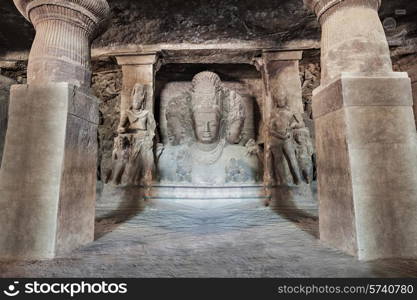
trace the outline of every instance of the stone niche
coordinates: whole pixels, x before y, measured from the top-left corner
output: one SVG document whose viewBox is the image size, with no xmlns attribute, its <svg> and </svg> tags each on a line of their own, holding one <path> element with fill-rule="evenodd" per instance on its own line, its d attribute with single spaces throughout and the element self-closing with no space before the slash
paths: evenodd
<svg viewBox="0 0 417 300">
<path fill-rule="evenodd" d="M 263 152 L 258 143 L 261 119 L 260 114 L 260 107 L 262 99 L 261 78 L 255 67 L 243 64 L 171 64 L 163 66 L 157 75 L 156 116 L 159 125 L 158 129 L 159 141 L 156 152 L 157 164 L 157 179 L 160 185 L 201 186 L 231 186 L 252 185 L 262 183 L 263 179 L 262 163 L 263 159 Z"/>
<path fill-rule="evenodd" d="M 191 197 L 197 199 L 212 197 L 224 199 L 248 197 L 252 198 L 265 197 L 265 187 L 273 189 L 278 186 L 298 188 L 312 182 L 313 174 L 313 152 L 309 132 L 304 123 L 302 113 L 301 84 L 298 98 L 286 93 L 285 85 L 281 91 L 288 105 L 279 106 L 283 103 L 270 103 L 271 110 L 266 110 L 266 103 L 274 99 L 267 95 L 264 75 L 257 65 L 245 63 L 189 63 L 171 62 L 161 66 L 155 74 L 154 84 L 135 83 L 126 92 L 128 104 L 121 108 L 116 134 L 113 143 L 112 164 L 105 176 L 105 182 L 118 186 L 128 186 L 145 187 L 145 193 L 152 198 L 183 199 Z M 266 137 L 275 134 L 277 138 L 272 141 Z M 292 108 L 296 103 L 301 109 L 296 111 Z M 299 80 L 297 71 L 294 80 Z M 284 137 L 280 136 L 282 132 L 286 133 Z M 278 167 L 283 172 L 276 172 Z"/>
</svg>

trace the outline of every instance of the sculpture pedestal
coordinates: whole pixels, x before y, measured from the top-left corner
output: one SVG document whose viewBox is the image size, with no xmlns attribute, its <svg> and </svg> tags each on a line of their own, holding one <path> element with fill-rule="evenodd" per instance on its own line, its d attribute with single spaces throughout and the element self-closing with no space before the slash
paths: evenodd
<svg viewBox="0 0 417 300">
<path fill-rule="evenodd" d="M 341 77 L 327 86 L 316 90 L 313 99 L 313 111 L 315 119 L 318 175 L 318 193 L 320 204 L 320 238 L 329 244 L 365 260 L 394 257 L 399 258 L 413 258 L 417 257 L 417 180 L 417 150 L 416 127 L 414 122 L 410 81 L 406 73 L 390 73 L 376 77 L 368 77 L 354 73 L 342 73 Z"/>
<path fill-rule="evenodd" d="M 95 207 L 96 180 L 98 100 L 68 83 L 50 83 L 39 85 L 14 85 L 11 90 L 8 128 L 2 168 L 0 172 L 0 243 L 0 259 L 8 260 L 21 259 L 48 259 L 78 247 L 93 240 Z"/>
<path fill-rule="evenodd" d="M 154 203 L 169 206 L 178 206 L 201 209 L 213 209 L 246 205 L 248 207 L 257 207 L 262 206 L 266 202 L 266 198 L 263 185 L 254 183 L 252 184 L 228 185 L 218 186 L 212 186 L 177 184 L 161 184 L 153 185 L 149 198 Z"/>
</svg>

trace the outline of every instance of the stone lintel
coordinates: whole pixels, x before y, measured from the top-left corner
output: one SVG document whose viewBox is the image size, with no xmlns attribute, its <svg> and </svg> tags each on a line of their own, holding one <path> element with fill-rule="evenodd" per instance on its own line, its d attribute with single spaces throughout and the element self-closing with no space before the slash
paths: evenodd
<svg viewBox="0 0 417 300">
<path fill-rule="evenodd" d="M 358 73 L 343 73 L 335 80 L 326 86 L 317 88 L 313 93 L 315 101 L 313 101 L 313 110 L 314 118 L 318 118 L 345 107 L 352 106 L 412 106 L 412 92 L 410 86 L 410 79 L 406 73 L 400 72 L 394 72 L 387 74 L 382 74 L 378 76 L 368 76 Z"/>
<path fill-rule="evenodd" d="M 122 55 L 116 56 L 117 61 L 119 65 L 150 65 L 155 64 L 157 63 L 159 54 L 157 53 L 150 53 L 148 54 L 125 55 Z"/>
<path fill-rule="evenodd" d="M 301 60 L 302 58 L 303 51 L 266 51 L 264 52 L 263 53 L 263 57 L 265 61 L 278 61 L 285 60 L 283 61 L 294 60 Z"/>
<path fill-rule="evenodd" d="M 207 64 L 215 63 L 234 64 L 251 64 L 254 58 L 258 56 L 262 53 L 260 50 L 248 49 L 194 49 L 186 50 L 180 49 L 178 50 L 165 50 L 161 51 L 161 55 L 163 58 L 164 64 L 173 63 L 184 63 Z"/>
</svg>

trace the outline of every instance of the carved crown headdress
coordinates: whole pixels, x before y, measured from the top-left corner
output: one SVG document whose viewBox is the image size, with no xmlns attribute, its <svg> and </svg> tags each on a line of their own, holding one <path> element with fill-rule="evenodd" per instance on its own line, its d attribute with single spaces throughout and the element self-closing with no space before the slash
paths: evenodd
<svg viewBox="0 0 417 300">
<path fill-rule="evenodd" d="M 220 112 L 219 93 L 221 86 L 221 81 L 219 76 L 215 73 L 207 71 L 196 74 L 192 80 L 193 92 L 192 90 L 193 96 L 191 100 L 192 104 L 192 110 L 202 112 L 202 111 L 209 112 L 215 111 Z"/>
</svg>

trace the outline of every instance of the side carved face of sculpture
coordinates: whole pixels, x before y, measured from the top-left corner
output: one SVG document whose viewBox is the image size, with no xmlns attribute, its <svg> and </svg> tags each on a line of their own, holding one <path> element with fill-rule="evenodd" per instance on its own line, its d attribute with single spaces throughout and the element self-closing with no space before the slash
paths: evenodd
<svg viewBox="0 0 417 300">
<path fill-rule="evenodd" d="M 227 124 L 227 137 L 226 135 L 227 141 L 231 144 L 235 144 L 239 143 L 242 137 L 241 135 L 244 126 L 245 112 L 244 106 L 242 104 L 242 98 L 234 91 L 230 89 L 229 104 L 229 108 Z"/>
<path fill-rule="evenodd" d="M 215 110 L 210 111 L 195 111 L 193 115 L 194 120 L 195 132 L 197 140 L 201 143 L 208 144 L 214 143 L 219 139 L 220 119 L 220 114 Z"/>
<path fill-rule="evenodd" d="M 185 133 L 185 129 L 183 125 L 183 121 L 178 117 L 174 115 L 168 115 L 167 118 L 170 125 L 168 134 L 169 142 L 173 145 L 177 145 L 181 143 L 184 138 Z"/>
<path fill-rule="evenodd" d="M 234 120 L 229 126 L 227 133 L 227 141 L 232 144 L 239 143 L 239 142 L 241 138 L 241 134 L 243 126 L 243 120 L 237 119 L 239 120 Z"/>
</svg>

